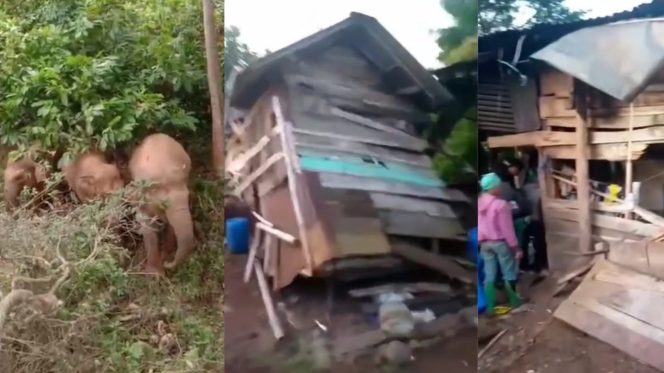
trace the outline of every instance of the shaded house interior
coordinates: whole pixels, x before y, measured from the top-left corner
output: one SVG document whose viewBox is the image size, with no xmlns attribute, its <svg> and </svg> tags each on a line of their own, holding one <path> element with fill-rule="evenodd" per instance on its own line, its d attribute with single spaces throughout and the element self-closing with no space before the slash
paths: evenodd
<svg viewBox="0 0 664 373">
<path fill-rule="evenodd" d="M 664 64 L 663 31 L 664 2 L 654 1 L 628 11 L 601 18 L 563 24 L 541 24 L 526 30 L 508 30 L 480 37 L 479 85 L 478 92 L 480 134 L 494 160 L 500 151 L 517 149 L 538 174 L 538 185 L 541 192 L 549 265 L 557 279 L 572 279 L 592 268 L 579 287 L 555 312 L 556 317 L 660 369 L 664 369 L 664 362 L 658 353 L 664 345 L 664 330 L 646 310 L 657 308 L 664 300 L 654 283 L 664 278 L 662 235 L 664 231 L 664 146 Z"/>
<path fill-rule="evenodd" d="M 431 159 L 426 155 L 428 144 L 418 136 L 430 121 L 430 115 L 452 101 L 452 95 L 400 45 L 374 18 L 354 12 L 349 18 L 265 57 L 250 66 L 235 78 L 229 105 L 238 113 L 247 113 L 241 118 L 231 118 L 238 124 L 229 146 L 229 162 L 247 160 L 235 169 L 235 193 L 251 203 L 261 215 L 298 239 L 296 245 L 272 242 L 264 262 L 266 273 L 274 278 L 274 288 L 286 287 L 298 274 L 313 276 L 334 274 L 361 277 L 374 276 L 401 266 L 408 261 L 432 266 L 455 277 L 471 281 L 474 277 L 453 261 L 432 253 L 432 249 L 441 252 L 451 246 L 463 247 L 466 236 L 465 219 L 472 219 L 468 196 L 458 190 L 446 187 L 433 171 Z"/>
</svg>

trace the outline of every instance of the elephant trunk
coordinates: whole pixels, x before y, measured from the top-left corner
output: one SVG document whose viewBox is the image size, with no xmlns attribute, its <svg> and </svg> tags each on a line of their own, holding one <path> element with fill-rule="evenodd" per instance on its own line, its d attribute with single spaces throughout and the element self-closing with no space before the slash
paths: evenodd
<svg viewBox="0 0 664 373">
<path fill-rule="evenodd" d="M 183 202 L 185 203 L 171 206 L 166 211 L 166 217 L 176 236 L 177 242 L 177 250 L 172 262 L 163 263 L 166 269 L 174 269 L 187 259 L 195 247 L 195 242 L 193 224 L 191 214 L 188 206 L 188 202 Z"/>
<path fill-rule="evenodd" d="M 19 196 L 20 194 L 17 186 L 5 186 L 4 191 L 4 199 L 7 205 L 10 209 L 14 209 L 18 207 L 19 205 Z"/>
</svg>

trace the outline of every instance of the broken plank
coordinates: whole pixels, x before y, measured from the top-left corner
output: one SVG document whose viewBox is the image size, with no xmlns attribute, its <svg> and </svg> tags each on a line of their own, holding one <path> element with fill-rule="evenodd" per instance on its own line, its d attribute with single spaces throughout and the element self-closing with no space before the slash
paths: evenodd
<svg viewBox="0 0 664 373">
<path fill-rule="evenodd" d="M 271 130 L 269 134 L 264 136 L 255 143 L 251 148 L 244 152 L 240 153 L 237 157 L 230 159 L 229 165 L 227 167 L 228 171 L 231 172 L 240 173 L 246 166 L 250 160 L 258 154 L 268 145 L 272 138 L 280 132 L 281 129 L 278 125 Z"/>
<path fill-rule="evenodd" d="M 392 246 L 392 251 L 396 254 L 406 259 L 422 266 L 428 267 L 435 270 L 448 277 L 470 284 L 477 284 L 477 278 L 475 274 L 468 271 L 452 260 L 446 257 L 442 257 L 403 241 L 394 240 Z"/>
<path fill-rule="evenodd" d="M 271 156 L 253 172 L 245 178 L 244 178 L 239 186 L 234 189 L 233 193 L 237 196 L 241 196 L 243 192 L 257 180 L 270 168 L 278 162 L 285 158 L 284 153 L 280 152 Z"/>
</svg>

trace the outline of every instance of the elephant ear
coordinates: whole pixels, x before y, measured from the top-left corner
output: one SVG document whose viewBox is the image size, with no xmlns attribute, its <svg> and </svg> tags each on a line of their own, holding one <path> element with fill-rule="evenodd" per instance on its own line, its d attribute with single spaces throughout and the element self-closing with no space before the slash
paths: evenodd
<svg viewBox="0 0 664 373">
<path fill-rule="evenodd" d="M 77 184 L 77 188 L 76 192 L 81 200 L 85 200 L 92 199 L 96 194 L 97 189 L 95 180 L 94 176 L 90 175 L 83 175 L 78 178 Z"/>
</svg>

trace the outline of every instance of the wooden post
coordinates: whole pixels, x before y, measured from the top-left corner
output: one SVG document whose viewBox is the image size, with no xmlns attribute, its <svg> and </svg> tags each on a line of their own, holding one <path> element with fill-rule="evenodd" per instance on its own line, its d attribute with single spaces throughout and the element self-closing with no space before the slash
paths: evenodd
<svg viewBox="0 0 664 373">
<path fill-rule="evenodd" d="M 634 104 L 630 102 L 630 109 L 629 126 L 627 144 L 627 156 L 625 172 L 624 199 L 628 201 L 633 201 L 635 200 L 629 196 L 633 193 L 632 183 L 633 181 L 633 173 L 632 150 L 632 138 L 633 132 L 634 110 Z M 631 211 L 625 214 L 625 219 L 631 219 L 632 217 Z"/>
<path fill-rule="evenodd" d="M 215 22 L 215 12 L 213 0 L 203 0 L 204 30 L 208 80 L 210 95 L 212 118 L 212 147 L 213 165 L 219 177 L 223 179 L 224 175 L 224 143 L 225 139 L 224 134 L 224 128 L 223 95 L 222 82 L 223 78 L 220 69 L 220 65 L 217 46 L 217 30 Z"/>
<path fill-rule="evenodd" d="M 577 198 L 579 222 L 579 251 L 584 253 L 592 250 L 592 228 L 591 217 L 590 194 L 589 175 L 588 152 L 588 129 L 584 120 L 580 114 L 576 114 L 576 158 Z"/>
</svg>

